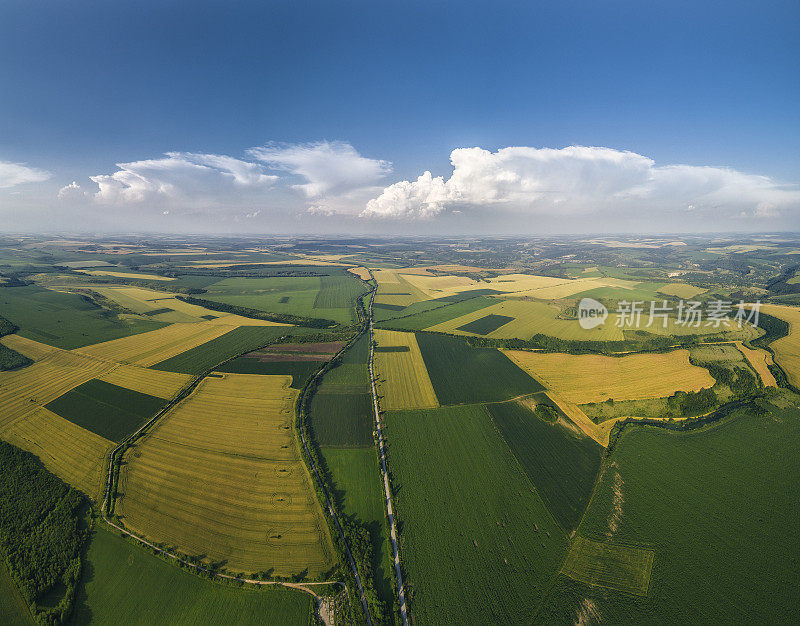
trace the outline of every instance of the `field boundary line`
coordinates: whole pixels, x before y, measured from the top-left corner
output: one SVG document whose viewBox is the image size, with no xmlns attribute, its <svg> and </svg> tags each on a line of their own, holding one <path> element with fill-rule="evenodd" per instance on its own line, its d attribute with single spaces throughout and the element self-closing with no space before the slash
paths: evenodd
<svg viewBox="0 0 800 626">
<path fill-rule="evenodd" d="M 393 510 L 393 505 L 390 482 L 389 482 L 382 424 L 375 381 L 374 366 L 374 339 L 373 316 L 373 306 L 377 288 L 377 280 L 376 286 L 372 292 L 368 311 L 369 345 L 369 365 L 370 384 L 373 403 L 374 415 L 376 422 L 378 444 L 382 476 L 384 481 L 386 507 L 390 530 L 390 534 L 399 600 L 401 619 L 404 626 L 408 626 L 408 614 L 400 560 L 396 526 Z M 372 276 L 372 271 L 368 269 Z"/>
</svg>

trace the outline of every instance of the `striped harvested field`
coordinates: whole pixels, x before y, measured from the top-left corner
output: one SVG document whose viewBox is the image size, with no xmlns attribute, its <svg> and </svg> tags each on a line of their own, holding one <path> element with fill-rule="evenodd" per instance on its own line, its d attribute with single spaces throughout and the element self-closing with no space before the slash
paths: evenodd
<svg viewBox="0 0 800 626">
<path fill-rule="evenodd" d="M 112 384 L 132 390 L 166 399 L 171 399 L 184 387 L 190 383 L 193 378 L 191 375 L 151 369 L 130 365 L 121 365 L 97 378 Z"/>
<path fill-rule="evenodd" d="M 666 397 L 678 391 L 696 391 L 713 386 L 715 382 L 707 370 L 689 363 L 689 350 L 682 349 L 664 353 L 633 354 L 620 357 L 594 355 L 574 355 L 559 353 L 538 353 L 522 351 L 506 351 L 507 355 L 519 366 L 570 402 L 581 404 L 592 402 L 602 402 L 608 399 L 625 400 Z"/>
<path fill-rule="evenodd" d="M 789 334 L 771 343 L 770 348 L 775 352 L 775 360 L 784 370 L 790 383 L 796 387 L 800 387 L 800 309 L 788 306 L 767 304 L 762 304 L 760 311 L 786 321 L 789 325 Z"/>
<path fill-rule="evenodd" d="M 289 387 L 290 376 L 226 374 L 204 379 L 187 399 L 178 404 L 146 437 L 126 454 L 126 464 L 120 478 L 120 494 L 116 509 L 130 529 L 153 540 L 166 543 L 187 554 L 202 555 L 211 562 L 224 562 L 229 570 L 251 573 L 273 569 L 276 575 L 292 575 L 307 569 L 311 577 L 332 567 L 334 559 L 326 524 L 314 495 L 311 480 L 299 456 L 292 428 L 293 404 L 298 392 Z"/>
<path fill-rule="evenodd" d="M 761 349 L 754 349 L 744 346 L 742 342 L 736 342 L 736 346 L 740 352 L 744 355 L 748 362 L 758 374 L 761 379 L 762 383 L 765 387 L 777 387 L 777 382 L 769 368 L 768 365 L 773 363 L 773 358 L 771 354 L 765 350 Z"/>
<path fill-rule="evenodd" d="M 381 405 L 386 410 L 439 407 L 439 404 L 416 339 L 415 334 L 386 330 L 375 330 L 376 347 L 375 356 L 375 366 L 379 389 L 382 396 Z"/>
<path fill-rule="evenodd" d="M 115 366 L 105 362 L 68 351 L 55 350 L 26 368 L 14 371 L 0 372 L 0 430 L 12 422 L 61 396 L 73 388 L 101 375 Z"/>
<path fill-rule="evenodd" d="M 106 456 L 115 444 L 104 438 L 80 427 L 44 408 L 38 408 L 27 416 L 0 430 L 0 436 L 5 440 L 38 456 L 47 468 L 71 485 L 87 494 L 98 502 L 102 499 L 105 480 Z"/>
<path fill-rule="evenodd" d="M 0 337 L 0 342 L 10 349 L 14 350 L 35 361 L 40 360 L 49 354 L 58 350 L 58 348 L 33 340 L 15 334 Z"/>
<path fill-rule="evenodd" d="M 133 336 L 126 337 L 78 349 L 74 352 L 103 359 L 148 367 L 207 342 L 228 332 L 235 327 L 202 322 L 204 323 L 173 324 L 164 328 Z"/>
</svg>

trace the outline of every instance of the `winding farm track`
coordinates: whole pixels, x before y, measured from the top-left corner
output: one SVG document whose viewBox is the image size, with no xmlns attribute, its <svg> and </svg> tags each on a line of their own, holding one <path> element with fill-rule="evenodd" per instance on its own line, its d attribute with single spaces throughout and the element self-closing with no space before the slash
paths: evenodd
<svg viewBox="0 0 800 626">
<path fill-rule="evenodd" d="M 388 475 L 382 426 L 373 368 L 374 354 L 373 304 L 377 288 L 372 291 L 368 312 L 370 350 L 369 351 L 369 371 L 374 413 L 376 423 L 381 469 L 384 482 L 386 507 L 390 528 L 390 538 L 392 546 L 400 608 L 400 612 L 403 626 L 408 626 L 408 618 L 397 539 L 396 525 L 394 517 L 390 485 Z"/>
</svg>

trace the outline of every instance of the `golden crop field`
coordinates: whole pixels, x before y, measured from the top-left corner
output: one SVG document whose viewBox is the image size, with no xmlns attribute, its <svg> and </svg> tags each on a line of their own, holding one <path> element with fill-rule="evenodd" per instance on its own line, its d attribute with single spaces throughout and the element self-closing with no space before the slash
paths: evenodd
<svg viewBox="0 0 800 626">
<path fill-rule="evenodd" d="M 774 351 L 776 363 L 783 368 L 790 383 L 795 386 L 800 386 L 800 309 L 784 305 L 762 304 L 760 311 L 786 321 L 789 325 L 789 334 L 771 343 L 770 348 Z"/>
<path fill-rule="evenodd" d="M 357 267 L 349 268 L 347 271 L 355 275 L 366 282 L 372 278 L 368 269 L 362 266 Z"/>
<path fill-rule="evenodd" d="M 171 277 L 166 277 L 154 274 L 142 274 L 121 272 L 105 270 L 78 270 L 82 273 L 95 276 L 110 276 L 115 277 L 147 280 L 170 281 L 175 279 Z"/>
<path fill-rule="evenodd" d="M 520 351 L 505 351 L 506 355 L 527 372 L 568 400 L 577 404 L 606 401 L 609 397 L 615 400 L 628 400 L 667 397 L 678 391 L 696 391 L 713 386 L 715 382 L 707 370 L 689 363 L 689 350 L 682 349 L 664 353 L 633 354 L 619 357 L 596 355 L 574 355 L 559 353 L 543 353 Z"/>
<path fill-rule="evenodd" d="M 150 369 L 132 365 L 121 365 L 98 377 L 101 380 L 118 386 L 165 399 L 171 399 L 183 388 L 189 384 L 193 379 L 192 375 Z"/>
<path fill-rule="evenodd" d="M 49 354 L 60 349 L 49 345 L 14 334 L 0 338 L 0 342 L 9 348 L 14 350 L 35 361 L 40 360 Z"/>
<path fill-rule="evenodd" d="M 659 288 L 658 292 L 670 296 L 686 299 L 692 298 L 708 290 L 685 283 L 670 283 Z"/>
<path fill-rule="evenodd" d="M 772 373 L 769 369 L 768 364 L 773 364 L 773 358 L 771 354 L 765 350 L 759 348 L 754 349 L 744 346 L 742 342 L 736 342 L 736 346 L 740 352 L 744 355 L 748 362 L 758 374 L 762 382 L 765 387 L 777 387 L 777 382 Z"/>
<path fill-rule="evenodd" d="M 577 405 L 563 397 L 550 389 L 546 394 L 577 427 L 587 435 L 605 447 L 608 447 L 610 432 L 601 432 L 600 427 L 587 416 Z"/>
<path fill-rule="evenodd" d="M 106 360 L 145 366 L 150 366 L 205 343 L 232 330 L 236 326 L 213 324 L 211 322 L 180 324 L 175 324 L 152 331 L 96 344 L 77 349 L 73 352 Z"/>
<path fill-rule="evenodd" d="M 332 567 L 334 560 L 329 535 L 312 487 L 310 477 L 299 455 L 292 427 L 294 401 L 298 392 L 290 388 L 290 376 L 226 374 L 204 379 L 194 392 L 165 416 L 143 440 L 126 453 L 120 484 L 121 495 L 116 508 L 128 528 L 153 540 L 166 543 L 187 554 L 204 555 L 211 561 L 225 561 L 228 569 L 252 573 L 274 568 L 275 575 L 292 575 L 308 568 L 310 578 Z"/>
<path fill-rule="evenodd" d="M 401 276 L 394 270 L 375 270 L 373 273 L 378 284 L 378 289 L 375 300 L 376 303 L 403 306 L 408 306 L 416 302 L 429 299 L 429 296 L 409 282 L 405 277 Z"/>
<path fill-rule="evenodd" d="M 468 332 L 458 330 L 459 327 L 491 314 L 502 315 L 515 318 L 511 321 L 485 336 L 493 338 L 512 338 L 517 337 L 526 339 L 538 333 L 571 340 L 621 341 L 623 337 L 622 329 L 615 327 L 615 314 L 610 314 L 604 325 L 585 331 L 576 320 L 557 319 L 559 309 L 543 302 L 520 300 L 502 300 L 496 304 L 425 329 L 426 330 L 444 332 L 463 335 L 475 335 Z"/>
<path fill-rule="evenodd" d="M 102 499 L 104 490 L 107 455 L 116 444 L 69 421 L 44 408 L 40 407 L 6 427 L 0 429 L 0 436 L 5 440 L 38 456 L 47 469 L 59 476 L 65 481 L 94 499 L 99 503 Z"/>
<path fill-rule="evenodd" d="M 375 338 L 377 346 L 375 353 L 375 365 L 382 408 L 388 410 L 438 407 L 439 404 L 414 334 L 396 331 L 375 330 Z M 390 349 L 394 347 L 401 349 L 397 351 L 380 351 L 381 347 Z"/>
<path fill-rule="evenodd" d="M 12 371 L 0 372 L 0 429 L 57 398 L 75 387 L 101 375 L 114 367 L 114 363 L 109 363 L 72 352 L 55 349 L 28 367 Z"/>
</svg>

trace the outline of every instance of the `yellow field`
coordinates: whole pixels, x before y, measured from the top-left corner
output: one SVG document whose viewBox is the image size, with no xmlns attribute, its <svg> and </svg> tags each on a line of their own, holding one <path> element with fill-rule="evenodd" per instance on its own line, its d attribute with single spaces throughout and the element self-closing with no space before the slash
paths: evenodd
<svg viewBox="0 0 800 626">
<path fill-rule="evenodd" d="M 578 427 L 587 435 L 605 447 L 608 447 L 610 431 L 605 433 L 601 432 L 600 427 L 596 424 L 575 404 L 551 390 L 546 394 L 563 412 Z"/>
<path fill-rule="evenodd" d="M 692 298 L 708 290 L 684 283 L 669 283 L 660 288 L 658 292 L 670 296 L 675 296 L 679 298 L 687 299 Z"/>
<path fill-rule="evenodd" d="M 352 273 L 360 278 L 366 282 L 372 278 L 368 269 L 364 267 L 355 267 L 353 268 L 348 268 L 348 272 Z"/>
<path fill-rule="evenodd" d="M 748 362 L 758 374 L 762 382 L 765 387 L 777 387 L 777 382 L 772 373 L 769 369 L 768 364 L 773 364 L 773 358 L 771 354 L 765 350 L 748 348 L 740 342 L 736 342 L 736 346 L 740 352 L 744 355 Z"/>
<path fill-rule="evenodd" d="M 439 404 L 414 334 L 387 330 L 375 330 L 375 338 L 378 347 L 394 346 L 408 348 L 408 351 L 384 352 L 375 350 L 375 365 L 382 408 L 387 410 L 438 407 Z"/>
<path fill-rule="evenodd" d="M 40 360 L 49 354 L 60 349 L 37 341 L 25 338 L 15 334 L 0 337 L 0 342 L 9 348 L 14 350 L 35 361 Z"/>
<path fill-rule="evenodd" d="M 104 488 L 106 467 L 106 456 L 115 445 L 113 442 L 82 428 L 44 408 L 39 408 L 23 418 L 0 430 L 0 436 L 5 440 L 38 456 L 45 466 L 68 483 L 93 498 L 97 502 L 101 502 Z"/>
<path fill-rule="evenodd" d="M 535 334 L 540 333 L 564 339 L 579 340 L 619 341 L 623 339 L 623 331 L 615 326 L 615 314 L 611 314 L 604 325 L 590 330 L 582 329 L 577 320 L 566 320 L 557 318 L 559 310 L 555 307 L 542 302 L 519 300 L 503 300 L 496 304 L 425 329 L 462 335 L 475 335 L 458 329 L 461 326 L 491 314 L 502 315 L 515 319 L 485 336 L 493 338 L 529 338 Z"/>
<path fill-rule="evenodd" d="M 540 353 L 521 351 L 504 351 L 508 356 L 523 369 L 569 401 L 578 404 L 606 401 L 609 397 L 618 400 L 629 400 L 667 397 L 678 391 L 696 391 L 713 386 L 715 382 L 707 370 L 690 364 L 688 350 L 682 349 L 665 353 L 635 354 L 619 357 L 612 357 L 597 355 L 573 355 L 558 353 Z"/>
<path fill-rule="evenodd" d="M 175 324 L 152 331 L 96 344 L 74 350 L 74 352 L 107 360 L 143 366 L 151 366 L 197 346 L 201 345 L 232 330 L 235 326 L 231 325 L 227 326 L 204 322 L 188 324 Z"/>
<path fill-rule="evenodd" d="M 767 314 L 781 319 L 789 323 L 789 335 L 771 343 L 770 348 L 774 351 L 776 363 L 783 368 L 790 383 L 796 387 L 800 387 L 800 309 L 782 305 L 769 305 L 761 304 L 761 311 Z"/>
<path fill-rule="evenodd" d="M 0 429 L 54 400 L 73 388 L 101 375 L 113 368 L 114 364 L 66 351 L 56 349 L 28 367 L 13 371 L 0 372 Z"/>
<path fill-rule="evenodd" d="M 193 380 L 192 375 L 156 370 L 130 365 L 121 365 L 98 377 L 101 380 L 118 386 L 165 399 L 170 399 L 177 395 L 179 391 Z"/>
<path fill-rule="evenodd" d="M 82 273 L 90 275 L 112 276 L 115 277 L 148 280 L 170 281 L 175 279 L 174 278 L 151 274 L 139 274 L 102 270 L 78 270 Z"/>
<path fill-rule="evenodd" d="M 228 569 L 252 573 L 273 568 L 276 575 L 291 575 L 307 569 L 311 577 L 332 567 L 334 559 L 326 524 L 314 495 L 310 478 L 299 456 L 292 428 L 293 404 L 298 392 L 290 388 L 290 376 L 225 374 L 220 378 L 205 378 L 188 398 L 177 405 L 146 437 L 126 454 L 120 485 L 121 496 L 116 509 L 131 530 L 194 555 L 204 555 L 211 561 L 225 561 Z"/>
<path fill-rule="evenodd" d="M 378 285 L 378 289 L 375 300 L 376 303 L 403 306 L 407 306 L 416 302 L 429 299 L 429 295 L 425 293 L 416 287 L 404 277 L 399 275 L 395 270 L 376 270 L 374 273 Z"/>
</svg>

